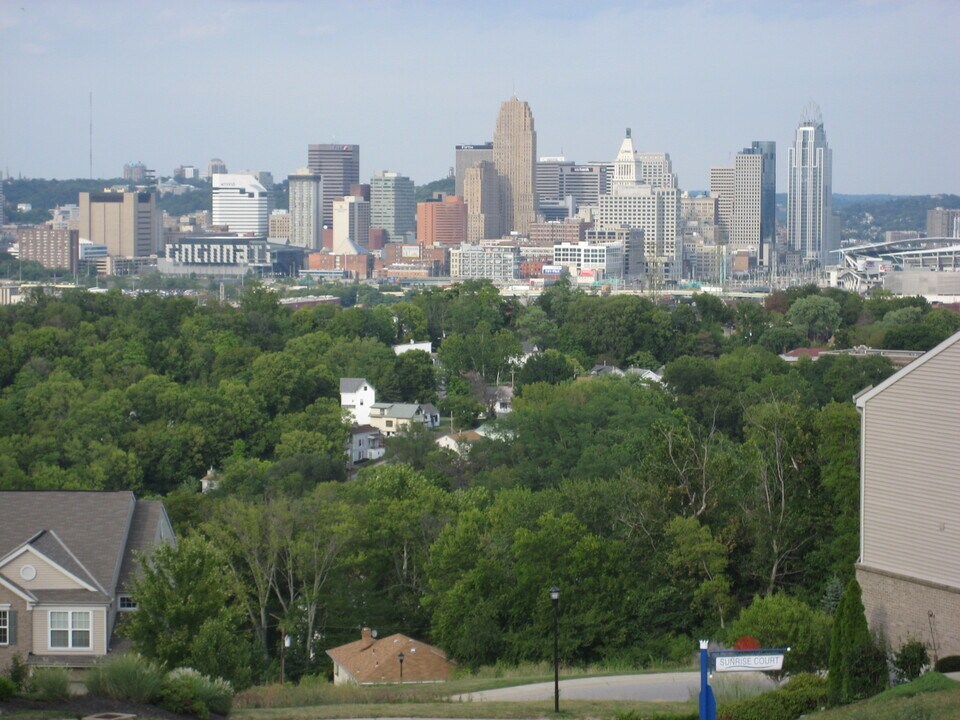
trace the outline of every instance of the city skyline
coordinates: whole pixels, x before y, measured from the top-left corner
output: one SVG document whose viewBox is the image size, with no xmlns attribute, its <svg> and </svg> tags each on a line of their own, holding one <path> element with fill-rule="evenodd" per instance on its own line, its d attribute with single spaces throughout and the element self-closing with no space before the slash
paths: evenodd
<svg viewBox="0 0 960 720">
<path fill-rule="evenodd" d="M 282 179 L 305 165 L 307 144 L 338 142 L 362 146 L 360 177 L 366 181 L 376 170 L 393 169 L 421 184 L 447 175 L 457 144 L 491 141 L 499 103 L 514 94 L 528 102 L 537 121 L 538 154 L 585 162 L 612 160 L 609 148 L 629 125 L 641 151 L 670 153 L 681 189 L 706 190 L 711 166 L 731 164 L 737 149 L 757 138 L 771 139 L 780 147 L 777 188 L 787 188 L 785 154 L 805 104 L 818 101 L 837 154 L 833 185 L 839 193 L 923 194 L 960 191 L 960 146 L 950 140 L 960 101 L 949 89 L 960 53 L 950 36 L 960 5 L 939 0 L 917 4 L 896 2 L 716 3 L 701 1 L 662 3 L 489 2 L 480 6 L 363 2 L 347 6 L 302 3 L 100 4 L 110 12 L 90 12 L 90 3 L 41 2 L 27 5 L 0 0 L 0 91 L 18 102 L 0 118 L 0 170 L 32 177 L 88 177 L 88 95 L 94 98 L 93 164 L 95 177 L 118 176 L 124 164 L 139 159 L 165 177 L 181 163 L 204 167 L 211 157 L 222 157 L 230 168 L 259 167 Z M 608 43 L 625 27 L 635 27 L 636 43 Z M 427 81 L 440 71 L 455 71 L 443 84 Z M 147 34 L 126 32 L 129 27 L 149 27 Z M 806 46 L 816 37 L 816 53 Z"/>
</svg>

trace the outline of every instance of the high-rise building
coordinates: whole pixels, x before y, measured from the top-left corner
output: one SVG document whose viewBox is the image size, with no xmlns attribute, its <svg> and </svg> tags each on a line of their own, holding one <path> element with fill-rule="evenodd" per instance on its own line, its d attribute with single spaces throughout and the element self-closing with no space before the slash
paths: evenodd
<svg viewBox="0 0 960 720">
<path fill-rule="evenodd" d="M 365 250 L 368 246 L 371 226 L 370 221 L 371 214 L 369 202 L 357 196 L 346 196 L 333 202 L 333 245 L 332 250 L 334 254 L 356 254 Z"/>
<path fill-rule="evenodd" d="M 463 199 L 455 195 L 447 195 L 440 199 L 417 203 L 417 244 L 430 246 L 443 245 L 458 245 L 466 241 L 467 235 L 467 210 Z"/>
<path fill-rule="evenodd" d="M 123 258 L 148 257 L 157 253 L 161 246 L 161 216 L 156 207 L 156 194 L 144 192 L 106 192 L 98 193 L 80 192 L 79 197 L 80 214 L 79 229 L 79 239 L 98 245 L 105 245 L 110 256 Z"/>
<path fill-rule="evenodd" d="M 614 172 L 610 192 L 599 197 L 596 230 L 643 229 L 643 254 L 645 270 L 654 282 L 679 280 L 682 269 L 682 246 L 679 233 L 680 194 L 675 177 L 670 169 L 669 156 L 664 153 L 640 153 L 636 151 L 628 128 L 614 164 Z"/>
<path fill-rule="evenodd" d="M 272 211 L 269 217 L 268 226 L 268 240 L 272 242 L 284 242 L 289 241 L 291 228 L 291 215 L 289 210 L 278 209 Z M 322 242 L 322 228 L 321 230 L 321 244 Z"/>
<path fill-rule="evenodd" d="M 836 259 L 833 252 L 838 246 L 838 238 L 833 234 L 834 224 L 832 214 L 832 152 L 828 146 L 820 109 L 814 104 L 805 109 L 796 133 L 795 144 L 788 149 L 788 174 L 789 180 L 787 226 L 790 249 L 798 254 L 804 263 L 818 263 L 823 266 L 834 263 Z"/>
<path fill-rule="evenodd" d="M 926 233 L 927 237 L 936 238 L 960 238 L 960 209 L 947 209 L 938 207 L 927 211 L 926 222 Z"/>
<path fill-rule="evenodd" d="M 19 228 L 17 232 L 17 240 L 19 248 L 19 259 L 36 261 L 46 268 L 53 269 L 64 269 L 72 272 L 77 269 L 79 250 L 79 234 L 77 230 L 61 229 L 40 226 Z"/>
<path fill-rule="evenodd" d="M 611 163 L 590 163 L 585 165 L 577 165 L 561 166 L 560 171 L 561 192 L 563 197 L 571 196 L 574 200 L 575 206 L 579 208 L 584 206 L 597 207 L 599 202 L 599 196 L 609 192 L 611 171 Z"/>
<path fill-rule="evenodd" d="M 379 171 L 373 175 L 370 185 L 370 197 L 371 227 L 380 228 L 386 231 L 388 242 L 403 242 L 407 234 L 415 232 L 416 225 L 415 220 L 416 212 L 415 189 L 413 180 L 396 172 Z"/>
<path fill-rule="evenodd" d="M 141 162 L 124 164 L 122 175 L 123 179 L 135 183 L 140 183 L 155 179 L 155 174 L 154 170 L 149 169 Z"/>
<path fill-rule="evenodd" d="M 716 240 L 721 243 L 726 243 L 732 234 L 733 218 L 733 212 L 736 184 L 735 167 L 727 166 L 716 166 L 710 168 L 710 195 L 717 200 L 717 213 L 716 224 L 720 231 L 720 237 Z"/>
<path fill-rule="evenodd" d="M 494 162 L 500 181 L 502 233 L 517 232 L 525 235 L 530 223 L 535 220 L 537 204 L 534 184 L 536 165 L 536 135 L 533 116 L 529 104 L 514 97 L 502 103 L 497 119 L 493 142 Z"/>
<path fill-rule="evenodd" d="M 718 211 L 718 224 L 721 230 L 721 242 L 728 242 L 731 250 L 755 250 L 758 262 L 764 264 L 769 261 L 769 252 L 775 240 L 776 224 L 776 186 L 775 143 L 771 141 L 754 141 L 751 146 L 736 154 L 734 166 L 713 167 L 710 172 L 711 184 L 711 194 L 717 199 Z"/>
<path fill-rule="evenodd" d="M 333 228 L 333 205 L 334 199 L 351 195 L 350 185 L 359 183 L 359 145 L 323 144 L 309 144 L 308 149 L 308 167 L 311 173 L 323 175 L 323 186 L 324 195 L 323 206 L 323 222 L 324 226 Z"/>
<path fill-rule="evenodd" d="M 562 172 L 566 169 L 575 166 L 575 161 L 569 161 L 564 157 L 559 156 L 555 157 L 540 157 L 536 165 L 535 185 L 538 203 L 546 201 L 561 201 L 565 197 Z"/>
<path fill-rule="evenodd" d="M 501 213 L 501 198 L 499 178 L 493 162 L 483 161 L 466 170 L 464 182 L 464 199 L 467 206 L 467 240 L 471 243 L 477 243 L 481 240 L 500 237 L 502 224 Z"/>
<path fill-rule="evenodd" d="M 5 202 L 3 186 L 3 181 L 2 174 L 0 174 L 0 226 L 5 225 Z"/>
<path fill-rule="evenodd" d="M 270 211 L 272 207 L 272 195 L 252 174 L 213 174 L 212 179 L 212 224 L 216 226 L 227 226 L 231 233 L 260 236 L 266 236 L 268 232 Z"/>
<path fill-rule="evenodd" d="M 207 175 L 210 179 L 214 174 L 227 174 L 228 171 L 224 161 L 218 158 L 214 158 L 209 161 Z"/>
<path fill-rule="evenodd" d="M 323 242 L 323 219 L 322 215 L 323 199 L 323 179 L 321 175 L 312 173 L 307 169 L 299 169 L 296 174 L 288 176 L 289 210 L 290 219 L 289 238 L 290 244 L 314 250 L 321 250 Z"/>
<path fill-rule="evenodd" d="M 483 161 L 493 162 L 493 142 L 485 142 L 487 143 L 457 145 L 455 161 L 455 195 L 463 197 L 464 191 L 463 185 L 466 170 Z"/>
</svg>

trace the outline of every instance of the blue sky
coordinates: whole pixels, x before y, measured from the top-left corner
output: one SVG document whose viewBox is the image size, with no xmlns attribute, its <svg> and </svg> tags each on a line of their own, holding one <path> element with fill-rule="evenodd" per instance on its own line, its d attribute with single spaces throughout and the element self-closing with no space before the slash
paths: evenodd
<svg viewBox="0 0 960 720">
<path fill-rule="evenodd" d="M 779 190 L 785 190 L 786 150 L 804 105 L 818 101 L 834 156 L 834 189 L 842 193 L 960 193 L 960 144 L 958 140 L 960 48 L 955 36 L 960 10 L 957 0 L 756 2 L 693 0 L 686 2 L 489 1 L 269 2 L 127 2 L 0 0 L 0 168 L 33 177 L 74 177 L 88 175 L 88 92 L 94 92 L 94 174 L 118 176 L 124 162 L 139 160 L 167 175 L 179 163 L 203 166 L 216 155 L 232 170 L 259 168 L 283 177 L 306 163 L 307 143 L 336 141 L 361 144 L 361 175 L 380 169 L 401 171 L 421 183 L 443 176 L 454 162 L 453 145 L 490 140 L 499 103 L 514 93 L 530 102 L 536 123 L 540 156 L 562 154 L 581 162 L 613 159 L 627 125 L 643 150 L 670 152 L 682 188 L 706 189 L 710 165 L 731 163 L 733 153 L 757 138 L 778 143 Z"/>
</svg>

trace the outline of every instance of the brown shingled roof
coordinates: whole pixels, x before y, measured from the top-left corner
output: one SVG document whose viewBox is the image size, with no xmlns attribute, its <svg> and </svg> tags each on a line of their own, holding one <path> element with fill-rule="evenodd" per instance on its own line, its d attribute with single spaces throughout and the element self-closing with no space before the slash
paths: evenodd
<svg viewBox="0 0 960 720">
<path fill-rule="evenodd" d="M 398 633 L 382 639 L 373 639 L 369 629 L 365 628 L 360 640 L 326 651 L 333 661 L 342 667 L 358 684 L 385 683 L 395 683 L 400 681 L 400 666 L 398 654 L 404 652 L 403 682 L 435 682 L 447 680 L 453 667 L 452 663 L 440 649 Z"/>
</svg>

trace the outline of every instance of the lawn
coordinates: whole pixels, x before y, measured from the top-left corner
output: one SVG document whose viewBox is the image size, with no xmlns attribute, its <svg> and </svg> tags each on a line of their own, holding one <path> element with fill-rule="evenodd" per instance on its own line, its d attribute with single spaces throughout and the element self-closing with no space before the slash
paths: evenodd
<svg viewBox="0 0 960 720">
<path fill-rule="evenodd" d="M 807 716 L 816 720 L 955 720 L 960 717 L 960 683 L 951 680 L 938 673 L 928 673 L 911 683 L 893 688 L 871 699 L 844 707 L 833 709 Z"/>
</svg>

